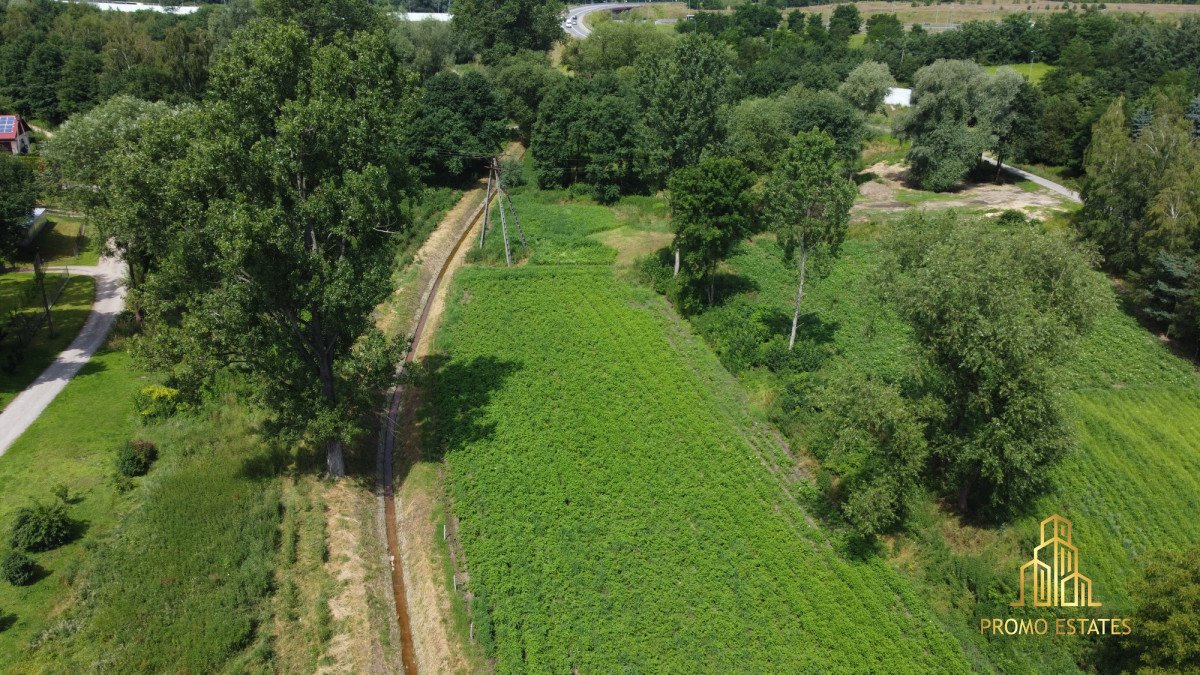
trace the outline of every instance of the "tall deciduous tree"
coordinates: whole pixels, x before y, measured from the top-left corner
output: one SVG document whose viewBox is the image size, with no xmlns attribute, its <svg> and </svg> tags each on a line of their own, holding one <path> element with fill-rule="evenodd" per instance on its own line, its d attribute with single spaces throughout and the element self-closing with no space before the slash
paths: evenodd
<svg viewBox="0 0 1200 675">
<path fill-rule="evenodd" d="M 46 144 L 44 178 L 57 193 L 56 200 L 81 209 L 90 209 L 100 206 L 108 197 L 106 192 L 96 189 L 110 172 L 112 162 L 135 147 L 147 122 L 168 114 L 169 108 L 165 104 L 148 102 L 128 96 L 115 96 L 87 112 L 73 117 L 61 126 Z"/>
<path fill-rule="evenodd" d="M 498 154 L 507 135 L 507 113 L 500 94 L 486 77 L 472 70 L 462 75 L 446 71 L 429 78 L 423 90 L 418 116 L 408 138 L 410 154 L 420 165 L 428 177 L 440 180 L 455 178 L 479 169 L 484 158 Z"/>
<path fill-rule="evenodd" d="M 754 184 L 754 177 L 739 160 L 728 158 L 706 158 L 695 165 L 681 169 L 672 176 L 669 185 L 672 220 L 675 230 L 674 247 L 680 257 L 682 270 L 689 282 L 703 282 L 707 292 L 707 303 L 712 304 L 715 299 L 715 277 L 718 264 L 732 252 L 734 246 L 749 232 L 753 220 L 754 197 L 749 193 Z"/>
<path fill-rule="evenodd" d="M 390 289 L 391 235 L 406 226 L 405 201 L 415 184 L 402 147 L 416 102 L 414 77 L 404 74 L 382 31 L 338 32 L 323 45 L 292 23 L 257 20 L 235 35 L 213 68 L 210 94 L 184 158 L 176 162 L 169 180 L 179 197 L 178 226 L 165 255 L 143 290 L 151 324 L 143 351 L 180 376 L 206 377 L 222 367 L 240 370 L 272 412 L 276 428 L 324 443 L 329 473 L 344 475 L 343 443 L 355 434 L 365 401 L 390 373 L 396 352 L 373 326 L 372 312 Z"/>
<path fill-rule="evenodd" d="M 564 36 L 559 18 L 565 6 L 560 0 L 453 0 L 451 7 L 454 26 L 476 45 L 486 62 L 493 63 L 522 49 L 545 51 Z"/>
<path fill-rule="evenodd" d="M 11 260 L 19 243 L 26 233 L 25 226 L 27 222 L 37 194 L 37 188 L 32 170 L 23 162 L 10 155 L 0 153 L 0 184 L 3 188 L 0 192 L 0 261 Z"/>
<path fill-rule="evenodd" d="M 983 108 L 981 115 L 989 131 L 990 148 L 996 155 L 998 177 L 1005 159 L 1023 158 L 1034 137 L 1030 130 L 1035 129 L 1042 114 L 1040 91 L 1024 77 L 1009 68 L 1002 68 L 994 76 L 990 77 L 984 87 Z"/>
<path fill-rule="evenodd" d="M 90 212 L 99 232 L 127 265 L 131 304 L 137 317 L 143 318 L 140 288 L 166 255 L 172 239 L 178 235 L 179 215 L 196 196 L 196 184 L 181 183 L 173 173 L 187 154 L 189 143 L 199 135 L 200 110 L 193 105 L 172 109 L 159 105 L 147 109 L 133 132 L 135 140 L 105 155 L 97 184 L 99 189 L 87 191 L 102 196 Z M 92 113 L 107 108 L 107 103 Z"/>
<path fill-rule="evenodd" d="M 642 58 L 638 63 L 638 90 L 642 108 L 641 123 L 644 137 L 640 144 L 647 157 L 647 174 L 656 177 L 659 184 L 676 169 L 696 163 L 705 148 L 719 139 L 721 131 L 719 112 L 722 106 L 729 102 L 732 94 L 732 57 L 727 47 L 705 34 L 688 34 L 678 40 L 673 50 L 662 56 Z"/>
<path fill-rule="evenodd" d="M 1090 257 L 1061 234 L 1043 231 L 1039 223 L 1004 228 L 985 220 L 948 213 L 909 215 L 890 233 L 884 287 L 912 328 L 923 355 L 925 385 L 943 408 L 929 421 L 934 473 L 962 511 L 994 517 L 1007 515 L 1029 501 L 1045 484 L 1047 474 L 1071 445 L 1071 435 L 1055 397 L 1055 374 L 1108 299 L 1105 279 L 1090 268 Z"/>
<path fill-rule="evenodd" d="M 822 259 L 836 254 L 845 238 L 849 220 L 849 213 L 856 191 L 853 183 L 847 178 L 832 138 L 823 132 L 802 132 L 795 137 L 767 182 L 764 199 L 767 223 L 776 235 L 786 259 L 794 261 L 798 270 L 798 282 L 789 340 L 789 350 L 794 348 L 806 279 L 814 267 L 824 268 Z"/>
<path fill-rule="evenodd" d="M 838 93 L 860 110 L 867 113 L 873 113 L 881 107 L 889 89 L 895 86 L 895 82 L 887 65 L 879 62 L 868 61 L 861 64 L 851 71 L 844 82 L 838 87 Z"/>
<path fill-rule="evenodd" d="M 948 189 L 960 181 L 979 161 L 983 150 L 989 146 L 989 132 L 981 118 L 985 96 L 984 89 L 988 76 L 981 66 L 971 61 L 940 60 L 917 71 L 913 90 L 913 106 L 897 120 L 897 133 L 913 142 L 906 158 L 915 177 L 924 188 L 937 191 Z"/>
<path fill-rule="evenodd" d="M 862 25 L 862 19 L 857 6 L 850 4 L 839 4 L 834 9 L 829 20 L 829 37 L 840 44 L 845 44 L 851 36 L 857 33 Z"/>
</svg>

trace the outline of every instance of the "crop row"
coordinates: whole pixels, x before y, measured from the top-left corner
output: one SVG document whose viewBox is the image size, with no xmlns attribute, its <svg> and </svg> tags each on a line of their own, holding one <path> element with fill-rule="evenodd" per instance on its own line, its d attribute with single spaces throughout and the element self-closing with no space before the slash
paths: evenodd
<svg viewBox="0 0 1200 675">
<path fill-rule="evenodd" d="M 750 440 L 754 432 L 730 417 L 738 393 L 711 385 L 720 366 L 690 333 L 672 328 L 661 300 L 615 279 L 607 268 L 529 267 L 516 270 L 466 269 L 458 277 L 438 348 L 450 355 L 435 376 L 433 443 L 446 453 L 450 487 L 474 593 L 483 596 L 494 630 L 495 655 L 501 672 L 724 671 L 777 672 L 964 669 L 959 646 L 939 628 L 922 598 L 879 561 L 855 562 L 837 555 L 782 487 Z"/>
</svg>

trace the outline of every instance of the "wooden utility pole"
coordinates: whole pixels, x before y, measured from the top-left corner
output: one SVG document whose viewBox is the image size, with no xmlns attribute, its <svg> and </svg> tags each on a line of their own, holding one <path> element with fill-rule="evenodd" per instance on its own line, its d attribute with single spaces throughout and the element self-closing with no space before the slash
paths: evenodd
<svg viewBox="0 0 1200 675">
<path fill-rule="evenodd" d="M 490 209 L 490 203 L 492 195 L 492 184 L 493 172 L 490 164 L 489 169 L 485 198 L 484 211 L 484 217 L 481 229 L 479 244 L 481 249 L 483 248 L 489 223 Z"/>
<path fill-rule="evenodd" d="M 526 241 L 515 206 L 509 194 L 502 181 L 499 160 L 493 157 L 489 163 L 489 170 L 484 209 L 484 218 L 480 236 L 480 247 L 483 247 L 490 220 L 490 203 L 494 194 L 500 215 L 505 252 L 506 264 L 511 267 L 512 258 L 507 226 L 507 215 L 511 212 L 523 248 L 527 248 Z M 505 206 L 505 199 L 508 203 L 507 210 Z"/>
</svg>

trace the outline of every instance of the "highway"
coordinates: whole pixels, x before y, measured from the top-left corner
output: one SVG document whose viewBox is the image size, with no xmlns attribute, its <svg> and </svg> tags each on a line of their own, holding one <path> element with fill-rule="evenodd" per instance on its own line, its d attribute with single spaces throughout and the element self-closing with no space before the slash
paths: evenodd
<svg viewBox="0 0 1200 675">
<path fill-rule="evenodd" d="M 571 36 L 582 39 L 587 37 L 592 31 L 585 25 L 584 17 L 588 14 L 600 11 L 611 11 L 616 9 L 633 8 L 645 3 L 633 2 L 627 3 L 601 3 L 569 7 L 562 25 L 563 29 Z"/>
</svg>

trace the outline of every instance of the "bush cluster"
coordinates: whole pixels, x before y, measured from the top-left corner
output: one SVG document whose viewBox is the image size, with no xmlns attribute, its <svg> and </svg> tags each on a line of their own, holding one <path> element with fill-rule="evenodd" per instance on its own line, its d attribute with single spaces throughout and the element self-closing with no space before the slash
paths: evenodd
<svg viewBox="0 0 1200 675">
<path fill-rule="evenodd" d="M 37 565 L 29 556 L 18 550 L 8 550 L 0 560 L 0 577 L 12 585 L 23 586 L 33 583 L 37 573 Z"/>
<path fill-rule="evenodd" d="M 126 477 L 134 477 L 146 475 L 157 457 L 157 448 L 152 442 L 144 440 L 133 440 L 118 451 L 116 468 L 119 475 Z"/>
<path fill-rule="evenodd" d="M 177 413 L 186 411 L 190 406 L 182 399 L 181 392 L 177 389 L 160 385 L 151 385 L 142 389 L 134 395 L 134 405 L 140 416 L 145 419 L 154 419 L 168 417 Z"/>
<path fill-rule="evenodd" d="M 45 504 L 35 501 L 31 505 L 18 509 L 14 515 L 9 542 L 12 548 L 21 551 L 43 551 L 50 550 L 67 543 L 71 536 L 72 522 L 63 503 L 53 503 Z"/>
</svg>

